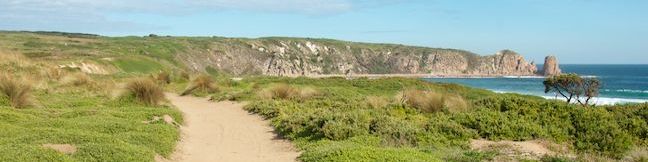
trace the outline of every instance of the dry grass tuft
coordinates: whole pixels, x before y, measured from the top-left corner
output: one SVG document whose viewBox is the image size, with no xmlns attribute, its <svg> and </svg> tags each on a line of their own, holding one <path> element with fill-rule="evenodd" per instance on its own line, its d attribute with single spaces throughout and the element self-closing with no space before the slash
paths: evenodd
<svg viewBox="0 0 648 162">
<path fill-rule="evenodd" d="M 648 148 L 644 147 L 642 148 L 636 148 L 629 152 L 625 158 L 623 158 L 623 161 L 636 162 L 647 162 L 648 160 Z"/>
<path fill-rule="evenodd" d="M 299 94 L 299 99 L 304 100 L 310 99 L 316 96 L 319 96 L 321 93 L 317 90 L 313 88 L 309 87 L 298 88 Z"/>
<path fill-rule="evenodd" d="M 189 73 L 185 71 L 181 71 L 179 75 L 180 79 L 184 80 L 188 80 L 190 79 L 190 75 Z"/>
<path fill-rule="evenodd" d="M 31 85 L 27 84 L 23 81 L 17 80 L 7 76 L 2 75 L 4 76 L 0 76 L 0 91 L 3 96 L 1 97 L 6 97 L 9 102 L 10 106 L 17 108 L 23 108 L 32 105 L 31 98 L 31 92 L 32 88 Z"/>
<path fill-rule="evenodd" d="M 196 90 L 204 92 L 211 93 L 218 91 L 218 88 L 214 85 L 214 81 L 213 80 L 210 76 L 206 75 L 200 75 L 193 79 L 190 84 L 187 88 L 181 95 L 184 96 L 190 94 Z"/>
<path fill-rule="evenodd" d="M 18 54 L 13 52 L 9 52 L 5 50 L 0 49 L 0 63 L 10 63 L 15 64 L 18 66 L 24 67 L 26 66 L 30 66 L 33 64 L 28 58 L 21 54 Z"/>
<path fill-rule="evenodd" d="M 469 105 L 461 96 L 457 95 L 445 95 L 443 99 L 445 107 L 446 107 L 449 112 L 464 112 L 469 110 Z"/>
<path fill-rule="evenodd" d="M 400 100 L 406 104 L 410 106 L 418 109 L 424 112 L 439 112 L 443 110 L 444 106 L 443 95 L 435 92 L 418 90 L 412 89 L 401 92 Z"/>
<path fill-rule="evenodd" d="M 368 96 L 365 101 L 367 105 L 371 108 L 378 109 L 378 108 L 382 108 L 386 107 L 389 103 L 388 99 L 384 98 L 385 97 L 373 96 Z"/>
<path fill-rule="evenodd" d="M 65 71 L 59 68 L 55 67 L 51 67 L 46 70 L 46 75 L 50 80 L 57 81 L 61 80 L 66 75 Z"/>
<path fill-rule="evenodd" d="M 170 84 L 171 82 L 171 77 L 169 73 L 164 71 L 162 72 L 161 72 L 154 76 L 153 77 L 158 83 L 163 84 Z"/>
<path fill-rule="evenodd" d="M 292 87 L 287 84 L 276 84 L 269 90 L 272 99 L 291 99 L 299 95 L 300 95 L 300 91 L 299 91 L 295 88 Z"/>
<path fill-rule="evenodd" d="M 161 102 L 165 100 L 164 90 L 156 84 L 156 83 L 149 79 L 137 79 L 130 82 L 126 85 L 127 95 L 131 95 L 138 101 L 146 105 L 153 106 L 157 105 Z"/>
<path fill-rule="evenodd" d="M 63 78 L 63 83 L 67 85 L 78 86 L 76 87 L 83 86 L 94 86 L 96 82 L 90 77 L 87 74 L 83 73 L 77 73 L 73 75 L 69 75 Z"/>
</svg>

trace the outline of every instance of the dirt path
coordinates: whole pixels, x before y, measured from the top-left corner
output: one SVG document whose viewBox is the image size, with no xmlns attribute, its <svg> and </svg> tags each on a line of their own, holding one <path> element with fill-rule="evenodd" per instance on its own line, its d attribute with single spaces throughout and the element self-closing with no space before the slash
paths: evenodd
<svg viewBox="0 0 648 162">
<path fill-rule="evenodd" d="M 181 128 L 182 136 L 176 152 L 172 156 L 171 161 L 204 162 L 234 162 L 238 161 L 251 162 L 284 162 L 295 161 L 299 154 L 287 140 L 279 139 L 267 121 L 264 121 L 260 116 L 250 114 L 242 109 L 243 104 L 231 102 L 222 102 L 216 103 L 207 101 L 205 98 L 187 97 L 180 97 L 175 94 L 167 94 L 167 98 L 184 113 L 185 123 Z"/>
</svg>

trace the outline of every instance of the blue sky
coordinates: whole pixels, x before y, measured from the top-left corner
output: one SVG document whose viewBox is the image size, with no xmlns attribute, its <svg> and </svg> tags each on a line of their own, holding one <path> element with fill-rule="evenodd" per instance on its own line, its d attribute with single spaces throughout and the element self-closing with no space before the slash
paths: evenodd
<svg viewBox="0 0 648 162">
<path fill-rule="evenodd" d="M 542 62 L 544 56 L 551 54 L 557 56 L 564 63 L 648 64 L 648 1 L 638 0 L 617 1 L 613 0 L 485 0 L 97 0 L 93 1 L 73 0 L 0 0 L 0 30 L 42 30 L 92 33 L 111 36 L 158 34 L 163 35 L 247 37 L 282 36 L 328 38 L 366 42 L 395 43 L 420 46 L 464 49 L 483 55 L 492 54 L 502 49 L 511 49 L 525 55 L 527 59 Z"/>
</svg>

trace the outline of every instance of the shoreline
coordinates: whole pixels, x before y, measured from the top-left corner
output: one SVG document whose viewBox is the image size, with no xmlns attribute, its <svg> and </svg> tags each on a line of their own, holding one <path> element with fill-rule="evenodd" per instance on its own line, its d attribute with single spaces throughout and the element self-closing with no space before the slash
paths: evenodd
<svg viewBox="0 0 648 162">
<path fill-rule="evenodd" d="M 542 75 L 508 75 L 496 74 L 498 75 L 488 74 L 479 75 L 475 74 L 353 74 L 349 75 L 337 74 L 322 74 L 320 75 L 269 75 L 271 76 L 288 77 L 295 78 L 299 77 L 318 78 L 329 78 L 333 77 L 354 78 L 364 78 L 362 77 L 371 78 L 386 78 L 392 77 L 415 78 L 546 78 Z"/>
</svg>

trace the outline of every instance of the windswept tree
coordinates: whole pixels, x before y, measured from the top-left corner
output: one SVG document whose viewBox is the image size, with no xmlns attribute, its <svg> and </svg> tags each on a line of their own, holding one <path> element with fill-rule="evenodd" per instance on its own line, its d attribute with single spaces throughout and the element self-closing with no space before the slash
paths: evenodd
<svg viewBox="0 0 648 162">
<path fill-rule="evenodd" d="M 563 74 L 555 76 L 549 77 L 543 82 L 545 89 L 545 93 L 550 93 L 552 92 L 565 98 L 568 103 L 576 102 L 584 106 L 588 106 L 590 103 L 592 98 L 599 96 L 600 81 L 595 78 L 585 78 L 581 77 L 576 74 Z"/>
</svg>

